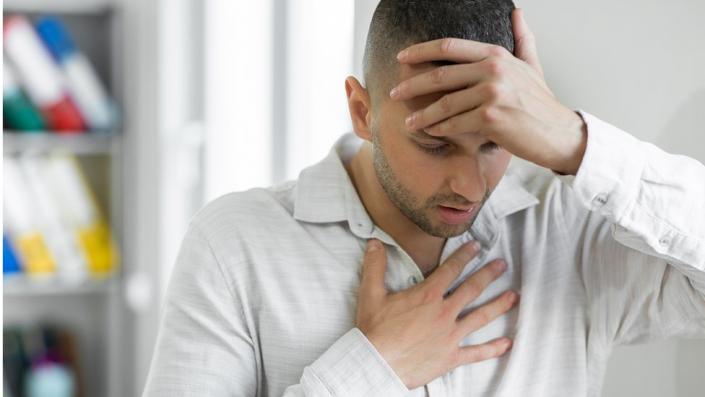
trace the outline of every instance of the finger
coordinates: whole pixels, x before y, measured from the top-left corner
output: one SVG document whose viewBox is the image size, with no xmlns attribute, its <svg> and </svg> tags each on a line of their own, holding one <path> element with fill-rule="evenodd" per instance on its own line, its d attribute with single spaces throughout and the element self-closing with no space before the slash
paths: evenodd
<svg viewBox="0 0 705 397">
<path fill-rule="evenodd" d="M 359 295 L 368 297 L 374 300 L 378 300 L 385 296 L 388 292 L 384 283 L 387 262 L 386 253 L 384 246 L 381 242 L 375 239 L 368 240 L 362 266 L 362 271 Z"/>
<path fill-rule="evenodd" d="M 511 309 L 518 300 L 518 295 L 512 291 L 508 291 L 491 302 L 484 305 L 469 313 L 458 321 L 458 332 L 462 335 L 467 335 L 483 327 Z"/>
<path fill-rule="evenodd" d="M 426 282 L 432 288 L 436 288 L 439 292 L 440 297 L 445 292 L 450 284 L 459 276 L 466 265 L 480 250 L 480 245 L 476 241 L 472 241 L 461 246 L 437 269 L 433 272 Z"/>
<path fill-rule="evenodd" d="M 487 107 L 482 106 L 451 117 L 423 129 L 428 134 L 434 136 L 452 136 L 462 134 L 482 132 L 484 123 L 482 112 L 484 112 Z"/>
<path fill-rule="evenodd" d="M 508 51 L 502 47 L 496 45 L 474 41 L 455 38 L 444 38 L 415 44 L 403 50 L 397 55 L 397 59 L 402 63 L 412 64 L 435 61 L 448 61 L 460 63 L 465 63 L 478 62 L 491 56 L 500 56 L 507 55 Z"/>
<path fill-rule="evenodd" d="M 474 63 L 468 64 L 448 65 L 437 67 L 430 71 L 412 77 L 400 83 L 390 92 L 390 96 L 396 100 L 407 100 L 419 96 L 436 92 L 449 91 L 453 91 L 473 85 L 481 81 L 487 72 Z"/>
<path fill-rule="evenodd" d="M 460 349 L 458 361 L 458 366 L 462 365 L 486 360 L 501 356 L 511 348 L 512 344 L 511 338 L 502 337 L 479 345 L 467 346 L 463 346 L 458 349 Z"/>
<path fill-rule="evenodd" d="M 485 102 L 488 96 L 482 91 L 487 91 L 484 84 L 449 93 L 445 95 L 430 105 L 411 114 L 407 119 L 406 124 L 407 128 L 414 130 L 432 126 L 440 122 L 464 112 L 470 111 L 478 107 Z M 430 132 L 434 132 L 433 127 Z M 447 128 L 447 125 L 441 128 Z"/>
<path fill-rule="evenodd" d="M 515 44 L 515 56 L 532 66 L 541 76 L 543 76 L 543 72 L 538 55 L 534 33 L 530 29 L 524 17 L 523 9 L 516 8 L 512 14 L 512 21 Z"/>
<path fill-rule="evenodd" d="M 455 308 L 456 312 L 460 312 L 466 305 L 479 297 L 489 284 L 501 276 L 506 269 L 506 262 L 500 259 L 490 262 L 467 278 L 446 298 L 449 304 Z"/>
</svg>

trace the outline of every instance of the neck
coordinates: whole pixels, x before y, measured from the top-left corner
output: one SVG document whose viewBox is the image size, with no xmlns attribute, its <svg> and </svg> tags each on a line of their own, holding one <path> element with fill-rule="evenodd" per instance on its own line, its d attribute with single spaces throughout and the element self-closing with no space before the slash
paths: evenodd
<svg viewBox="0 0 705 397">
<path fill-rule="evenodd" d="M 399 246 L 407 252 L 425 276 L 429 274 L 438 264 L 446 239 L 433 236 L 426 233 L 404 215 L 390 200 L 379 181 L 374 170 L 372 147 L 369 143 L 365 142 L 359 151 L 346 166 L 347 171 L 367 212 L 375 224 L 383 230 L 395 240 Z"/>
</svg>

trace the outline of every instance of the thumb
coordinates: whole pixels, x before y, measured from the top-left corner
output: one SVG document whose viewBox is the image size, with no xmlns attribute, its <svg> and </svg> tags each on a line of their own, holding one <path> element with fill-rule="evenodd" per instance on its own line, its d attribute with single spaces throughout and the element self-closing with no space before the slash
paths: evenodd
<svg viewBox="0 0 705 397">
<path fill-rule="evenodd" d="M 543 72 L 538 55 L 535 38 L 524 18 L 524 14 L 522 9 L 518 8 L 512 12 L 512 21 L 515 46 L 514 52 L 516 57 L 526 62 L 531 66 L 543 77 Z"/>
<path fill-rule="evenodd" d="M 386 251 L 383 244 L 379 241 L 375 239 L 368 240 L 362 266 L 362 277 L 360 287 L 360 294 L 371 298 L 375 300 L 380 299 L 386 295 L 388 291 L 385 286 L 384 281 L 387 263 Z"/>
</svg>

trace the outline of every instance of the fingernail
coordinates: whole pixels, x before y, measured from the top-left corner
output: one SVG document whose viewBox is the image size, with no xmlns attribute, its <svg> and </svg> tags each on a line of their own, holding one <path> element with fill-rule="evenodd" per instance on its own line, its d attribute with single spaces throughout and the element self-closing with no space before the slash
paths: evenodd
<svg viewBox="0 0 705 397">
<path fill-rule="evenodd" d="M 414 113 L 406 118 L 405 123 L 407 127 L 412 127 L 417 117 L 418 116 Z"/>
<path fill-rule="evenodd" d="M 367 251 L 369 252 L 373 252 L 379 249 L 379 244 L 376 240 L 372 239 L 367 241 Z"/>
<path fill-rule="evenodd" d="M 397 98 L 399 95 L 399 91 L 398 87 L 394 87 L 390 92 L 390 97 L 393 98 Z"/>
<path fill-rule="evenodd" d="M 482 248 L 481 244 L 476 240 L 472 242 L 472 247 L 475 252 L 479 252 Z"/>
<path fill-rule="evenodd" d="M 408 54 L 408 51 L 406 50 L 401 50 L 397 55 L 397 59 L 401 61 L 402 60 L 406 58 Z"/>
<path fill-rule="evenodd" d="M 497 260 L 499 261 L 495 262 L 495 267 L 498 271 L 502 272 L 506 270 L 507 266 L 506 262 L 502 260 Z"/>
</svg>

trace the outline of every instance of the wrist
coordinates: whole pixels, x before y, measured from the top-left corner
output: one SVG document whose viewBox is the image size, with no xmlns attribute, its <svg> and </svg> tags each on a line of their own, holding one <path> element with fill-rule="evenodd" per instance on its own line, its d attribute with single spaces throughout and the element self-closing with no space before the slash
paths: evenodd
<svg viewBox="0 0 705 397">
<path fill-rule="evenodd" d="M 566 138 L 566 143 L 563 147 L 566 149 L 564 159 L 561 164 L 556 167 L 550 167 L 557 173 L 563 175 L 576 175 L 584 157 L 587 146 L 587 125 L 580 114 L 576 111 L 571 110 L 572 116 L 567 131 L 562 132 Z"/>
</svg>

